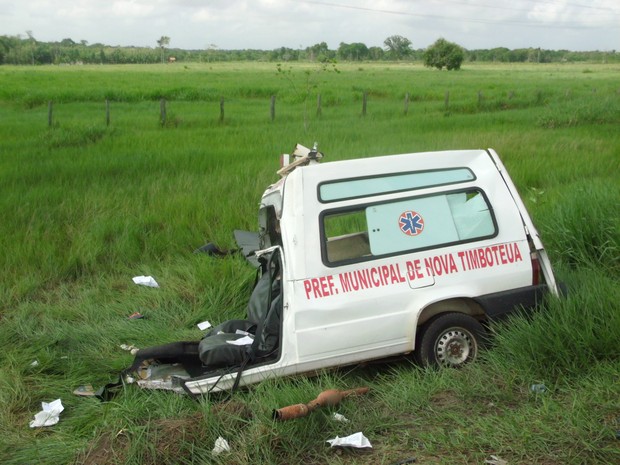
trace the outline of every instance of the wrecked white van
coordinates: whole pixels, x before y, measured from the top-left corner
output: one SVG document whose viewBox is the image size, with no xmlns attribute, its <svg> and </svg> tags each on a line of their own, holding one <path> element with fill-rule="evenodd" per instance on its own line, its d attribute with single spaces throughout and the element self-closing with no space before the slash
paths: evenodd
<svg viewBox="0 0 620 465">
<path fill-rule="evenodd" d="M 227 321 L 209 330 L 201 341 L 172 343 L 140 350 L 130 371 L 139 385 L 181 391 L 198 395 L 254 383 L 264 379 L 308 372 L 410 353 L 421 363 L 458 367 L 476 358 L 485 334 L 485 322 L 504 316 L 516 308 L 536 306 L 546 293 L 559 294 L 552 268 L 538 234 L 513 183 L 496 153 L 492 149 L 414 153 L 321 163 L 322 153 L 298 145 L 293 153 L 294 160 L 279 171 L 281 179 L 266 190 L 260 202 L 258 233 L 236 232 L 238 242 L 261 269 L 244 319 Z"/>
</svg>

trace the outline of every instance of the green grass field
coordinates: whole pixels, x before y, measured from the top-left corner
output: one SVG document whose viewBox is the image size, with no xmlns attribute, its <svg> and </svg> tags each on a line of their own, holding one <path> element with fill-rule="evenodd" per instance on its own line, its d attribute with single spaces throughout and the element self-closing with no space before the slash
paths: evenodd
<svg viewBox="0 0 620 465">
<path fill-rule="evenodd" d="M 493 454 L 513 464 L 616 464 L 620 462 L 620 130 L 620 65 L 467 65 L 461 72 L 440 72 L 409 64 L 344 64 L 324 69 L 315 64 L 239 64 L 51 67 L 0 67 L 0 347 L 0 462 L 4 464 L 259 464 L 391 464 L 413 456 L 422 464 L 481 464 Z M 546 311 L 496 327 L 493 345 L 480 360 L 462 370 L 423 370 L 406 361 L 355 368 L 311 377 L 268 381 L 236 394 L 195 400 L 167 392 L 145 391 L 131 385 L 108 403 L 71 394 L 81 384 L 104 385 L 133 360 L 120 344 L 142 347 L 201 338 L 195 324 L 206 319 L 214 323 L 241 316 L 255 273 L 239 258 L 214 259 L 192 251 L 209 241 L 232 248 L 232 229 L 256 229 L 257 204 L 264 187 L 277 180 L 278 156 L 300 143 L 308 146 L 316 141 L 329 160 L 418 151 L 493 147 L 498 151 L 518 187 L 542 235 L 559 278 L 571 288 L 567 300 L 550 302 Z M 369 385 L 370 393 L 296 421 L 274 423 L 271 409 L 310 400 L 327 388 L 346 389 Z M 333 451 L 325 440 L 362 430 L 374 446 L 371 452 Z M 28 425 L 43 403 L 61 398 L 65 408 L 57 426 L 32 430 Z M 214 458 L 210 452 L 218 435 L 228 439 L 232 452 Z M 132 276 L 153 275 L 162 287 L 154 289 L 133 285 Z M 351 423 L 336 423 L 329 417 L 334 410 L 344 414 Z M 166 98 L 166 124 L 160 123 L 160 101 Z M 548 386 L 544 394 L 530 392 L 536 382 Z M 270 117 L 270 96 L 276 95 L 275 120 Z M 221 98 L 225 105 L 224 121 L 219 120 Z M 51 128 L 47 123 L 50 100 L 53 108 Z M 110 107 L 110 125 L 106 125 L 106 98 Z M 367 95 L 366 116 L 362 115 L 363 94 Z M 146 318 L 127 320 L 137 310 Z M 317 115 L 317 94 L 321 95 L 321 116 Z"/>
</svg>

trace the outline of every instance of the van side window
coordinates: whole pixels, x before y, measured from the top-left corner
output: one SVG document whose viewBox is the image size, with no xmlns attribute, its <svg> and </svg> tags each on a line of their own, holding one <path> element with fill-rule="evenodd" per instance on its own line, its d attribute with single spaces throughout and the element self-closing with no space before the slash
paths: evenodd
<svg viewBox="0 0 620 465">
<path fill-rule="evenodd" d="M 323 220 L 324 234 L 326 241 L 327 260 L 331 263 L 363 257 L 370 256 L 370 249 L 368 237 L 368 229 L 365 210 L 361 209 L 344 213 L 326 215 Z"/>
<path fill-rule="evenodd" d="M 377 257 L 426 249 L 492 237 L 497 234 L 496 223 L 487 200 L 480 190 L 471 189 L 466 191 L 445 193 L 361 206 L 354 210 L 328 212 L 322 215 L 324 245 L 323 249 L 324 261 L 330 265 L 368 260 Z"/>
</svg>

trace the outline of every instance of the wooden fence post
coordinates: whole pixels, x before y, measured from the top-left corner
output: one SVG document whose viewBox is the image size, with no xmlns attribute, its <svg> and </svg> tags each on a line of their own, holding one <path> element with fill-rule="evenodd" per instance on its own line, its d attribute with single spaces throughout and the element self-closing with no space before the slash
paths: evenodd
<svg viewBox="0 0 620 465">
<path fill-rule="evenodd" d="M 53 123 L 53 104 L 51 100 L 48 103 L 48 127 L 52 127 Z"/>
<path fill-rule="evenodd" d="M 166 122 L 166 101 L 163 97 L 160 101 L 160 121 L 162 126 L 165 126 Z"/>
<path fill-rule="evenodd" d="M 219 121 L 222 122 L 224 121 L 224 97 L 221 97 L 220 102 L 220 114 Z"/>
<path fill-rule="evenodd" d="M 275 106 L 276 96 L 274 95 L 271 96 L 270 111 L 271 121 L 274 121 L 275 119 Z"/>
<path fill-rule="evenodd" d="M 106 99 L 105 104 L 106 102 L 106 126 L 109 126 L 110 122 L 110 106 L 109 99 Z"/>
<path fill-rule="evenodd" d="M 366 90 L 363 94 L 363 101 L 362 112 L 362 116 L 366 116 L 367 108 L 367 94 Z"/>
<path fill-rule="evenodd" d="M 410 95 L 408 91 L 405 95 L 404 108 L 404 114 L 406 115 L 408 114 L 409 104 Z"/>
<path fill-rule="evenodd" d="M 316 113 L 317 117 L 320 117 L 322 113 L 321 98 L 321 94 L 318 94 L 317 99 L 317 111 Z"/>
</svg>

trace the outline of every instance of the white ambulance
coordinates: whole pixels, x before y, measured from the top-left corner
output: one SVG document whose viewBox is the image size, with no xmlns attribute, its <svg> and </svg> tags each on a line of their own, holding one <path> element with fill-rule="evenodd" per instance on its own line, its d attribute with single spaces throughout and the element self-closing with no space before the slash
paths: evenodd
<svg viewBox="0 0 620 465">
<path fill-rule="evenodd" d="M 414 153 L 320 163 L 321 152 L 298 145 L 292 155 L 294 160 L 279 171 L 281 179 L 266 190 L 260 204 L 258 233 L 234 232 L 245 254 L 254 260 L 260 270 L 244 319 L 223 322 L 209 330 L 202 340 L 168 344 L 140 350 L 128 372 L 142 387 L 170 389 L 197 395 L 246 385 L 270 378 L 310 372 L 410 353 L 421 363 L 457 367 L 475 359 L 485 338 L 485 323 L 509 314 L 516 308 L 533 308 L 549 293 L 558 296 L 558 288 L 542 242 L 502 162 L 492 149 Z"/>
</svg>

